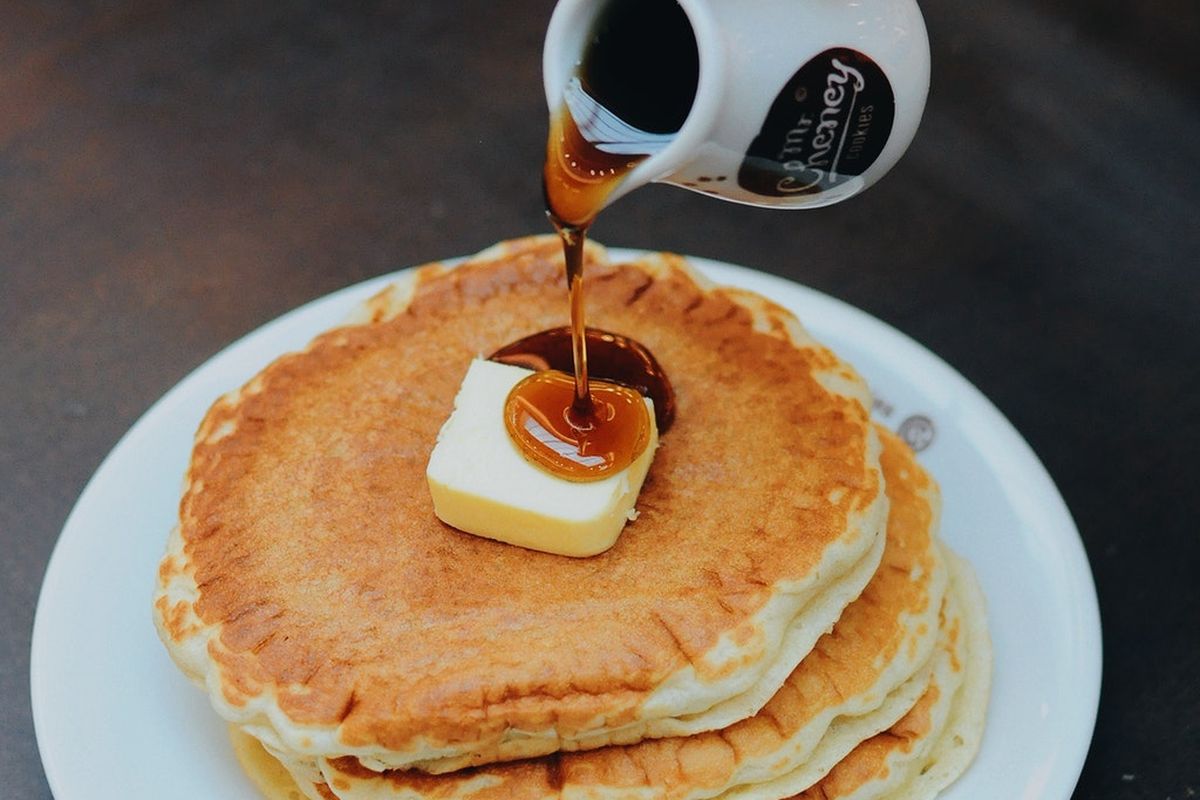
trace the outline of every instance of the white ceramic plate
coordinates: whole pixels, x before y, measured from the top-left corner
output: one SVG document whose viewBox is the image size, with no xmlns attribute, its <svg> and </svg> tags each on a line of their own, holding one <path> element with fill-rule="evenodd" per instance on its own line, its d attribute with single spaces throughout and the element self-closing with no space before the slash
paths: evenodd
<svg viewBox="0 0 1200 800">
<path fill-rule="evenodd" d="M 150 618 L 150 600 L 157 564 L 176 514 L 179 491 L 197 424 L 215 397 L 244 383 L 277 355 L 303 347 L 316 333 L 340 323 L 355 305 L 396 277 L 386 276 L 335 293 L 285 315 L 226 348 L 167 393 L 127 433 L 96 472 L 69 517 L 51 559 L 39 601 L 32 643 L 31 684 L 35 725 L 46 774 L 57 800 L 208 800 L 258 797 L 236 765 L 222 725 L 204 696 L 176 670 L 156 636 Z M 1099 698 L 1101 643 L 1098 609 L 1089 566 L 1076 529 L 1051 479 L 1024 440 L 982 394 L 936 356 L 885 324 L 845 304 L 785 280 L 735 266 L 697 259 L 694 263 L 716 281 L 755 290 L 794 310 L 814 334 L 856 365 L 877 394 L 876 415 L 921 448 L 919 456 L 943 485 L 943 536 L 975 565 L 989 601 L 995 660 L 993 692 L 982 751 L 968 773 L 944 795 L 945 800 L 988 798 L 1068 800 L 1076 783 L 1091 737 Z"/>
</svg>

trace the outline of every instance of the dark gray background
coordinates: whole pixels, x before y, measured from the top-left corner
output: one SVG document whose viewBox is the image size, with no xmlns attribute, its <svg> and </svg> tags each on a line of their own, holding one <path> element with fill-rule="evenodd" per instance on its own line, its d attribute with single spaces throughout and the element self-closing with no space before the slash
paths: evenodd
<svg viewBox="0 0 1200 800">
<path fill-rule="evenodd" d="M 47 798 L 28 707 L 28 647 L 37 591 L 54 541 L 75 498 L 106 452 L 153 400 L 222 346 L 300 302 L 397 267 L 479 249 L 499 239 L 544 230 L 538 177 L 546 125 L 538 56 L 551 2 L 242 3 L 28 2 L 0 2 L 0 634 L 0 797 Z M 608 244 L 670 249 L 737 262 L 794 278 L 862 307 L 925 343 L 976 383 L 1024 433 L 1056 479 L 1081 529 L 1098 582 L 1106 641 L 1104 691 L 1096 737 L 1077 797 L 1183 799 L 1200 795 L 1200 672 L 1196 455 L 1200 440 L 1200 7 L 1195 2 L 1088 0 L 925 1 L 933 49 L 933 87 L 925 119 L 910 153 L 884 181 L 861 197 L 831 209 L 788 214 L 736 207 L 663 186 L 639 191 L 605 215 L 594 234 Z"/>
</svg>

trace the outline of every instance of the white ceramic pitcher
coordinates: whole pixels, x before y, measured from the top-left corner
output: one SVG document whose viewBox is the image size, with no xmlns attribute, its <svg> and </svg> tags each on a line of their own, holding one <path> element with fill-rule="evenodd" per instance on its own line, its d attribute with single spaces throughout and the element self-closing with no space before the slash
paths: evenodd
<svg viewBox="0 0 1200 800">
<path fill-rule="evenodd" d="M 915 0 L 677 0 L 692 27 L 699 58 L 699 78 L 690 112 L 678 132 L 662 137 L 650 156 L 638 164 L 608 198 L 607 203 L 648 182 L 668 183 L 736 202 L 770 207 L 809 208 L 836 203 L 873 184 L 897 162 L 911 142 L 923 112 L 929 85 L 930 59 L 925 23 Z M 579 88 L 574 79 L 595 22 L 607 0 L 559 0 L 551 19 L 543 53 L 544 84 L 552 114 Z"/>
</svg>

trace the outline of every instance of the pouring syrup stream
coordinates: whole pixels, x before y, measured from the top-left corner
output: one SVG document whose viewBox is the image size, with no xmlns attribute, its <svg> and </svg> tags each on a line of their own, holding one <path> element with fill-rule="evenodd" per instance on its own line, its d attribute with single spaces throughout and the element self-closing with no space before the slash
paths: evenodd
<svg viewBox="0 0 1200 800">
<path fill-rule="evenodd" d="M 556 381 L 534 375 L 515 386 L 506 403 L 506 424 L 510 434 L 530 459 L 568 480 L 597 480 L 632 464 L 650 442 L 651 420 L 639 393 L 627 383 L 590 380 L 584 296 L 584 259 L 587 230 L 618 186 L 638 164 L 670 141 L 688 115 L 698 82 L 698 58 L 695 39 L 686 15 L 674 0 L 612 0 L 598 19 L 577 76 L 568 82 L 561 107 L 552 116 L 543 173 L 543 185 L 547 214 L 562 240 L 570 311 L 573 395 L 566 409 L 558 405 L 560 395 L 547 388 Z M 656 361 L 644 347 L 622 336 L 622 348 L 644 351 L 640 363 L 653 364 L 657 373 L 632 383 L 637 386 L 666 379 Z M 660 419 L 673 417 L 673 396 L 668 385 L 663 399 L 670 409 Z M 541 341 L 536 335 L 521 341 L 532 347 Z"/>
</svg>

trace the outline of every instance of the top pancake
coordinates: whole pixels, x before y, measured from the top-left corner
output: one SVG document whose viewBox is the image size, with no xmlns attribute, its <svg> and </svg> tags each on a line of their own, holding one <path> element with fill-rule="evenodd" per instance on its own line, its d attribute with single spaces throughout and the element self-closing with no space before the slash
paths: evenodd
<svg viewBox="0 0 1200 800">
<path fill-rule="evenodd" d="M 899 718 L 924 692 L 939 625 L 948 576 L 936 537 L 940 498 L 932 478 L 921 468 L 908 446 L 892 433 L 881 430 L 883 467 L 890 508 L 883 559 L 867 587 L 757 714 L 721 730 L 576 753 L 559 753 L 536 760 L 490 766 L 431 777 L 409 769 L 378 773 L 362 768 L 353 757 L 321 762 L 318 769 L 328 792 L 346 800 L 564 800 L 586 797 L 590 800 L 698 800 L 742 793 L 754 797 L 761 783 L 812 767 L 809 759 L 830 728 L 851 728 L 843 720 L 854 719 L 853 727 L 879 724 L 848 743 L 850 747 Z M 882 705 L 893 705 L 892 694 L 900 695 L 899 704 L 884 711 L 882 725 L 874 717 Z M 319 790 L 320 783 L 304 781 L 304 766 L 293 764 L 300 782 Z M 896 691 L 910 682 L 912 691 Z"/>
<path fill-rule="evenodd" d="M 477 751 L 504 757 L 502 743 L 536 733 L 545 752 L 598 732 L 635 727 L 648 719 L 697 714 L 745 691 L 769 673 L 783 679 L 806 652 L 786 652 L 783 633 L 802 622 L 809 602 L 874 551 L 887 513 L 866 389 L 847 364 L 807 338 L 789 313 L 749 293 L 703 287 L 673 256 L 613 267 L 593 247 L 587 269 L 589 322 L 634 336 L 652 349 L 676 385 L 679 418 L 664 438 L 637 506 L 641 514 L 610 551 L 589 559 L 566 559 L 463 534 L 436 520 L 425 484 L 424 466 L 470 359 L 530 333 L 562 323 L 566 307 L 558 241 L 541 237 L 496 247 L 457 269 L 430 268 L 369 306 L 371 323 L 336 329 L 269 366 L 244 388 L 216 402 L 198 430 L 178 524 L 161 567 L 155 614 L 162 637 L 185 672 L 206 684 L 220 713 L 299 755 L 363 755 L 390 767 Z"/>
</svg>

